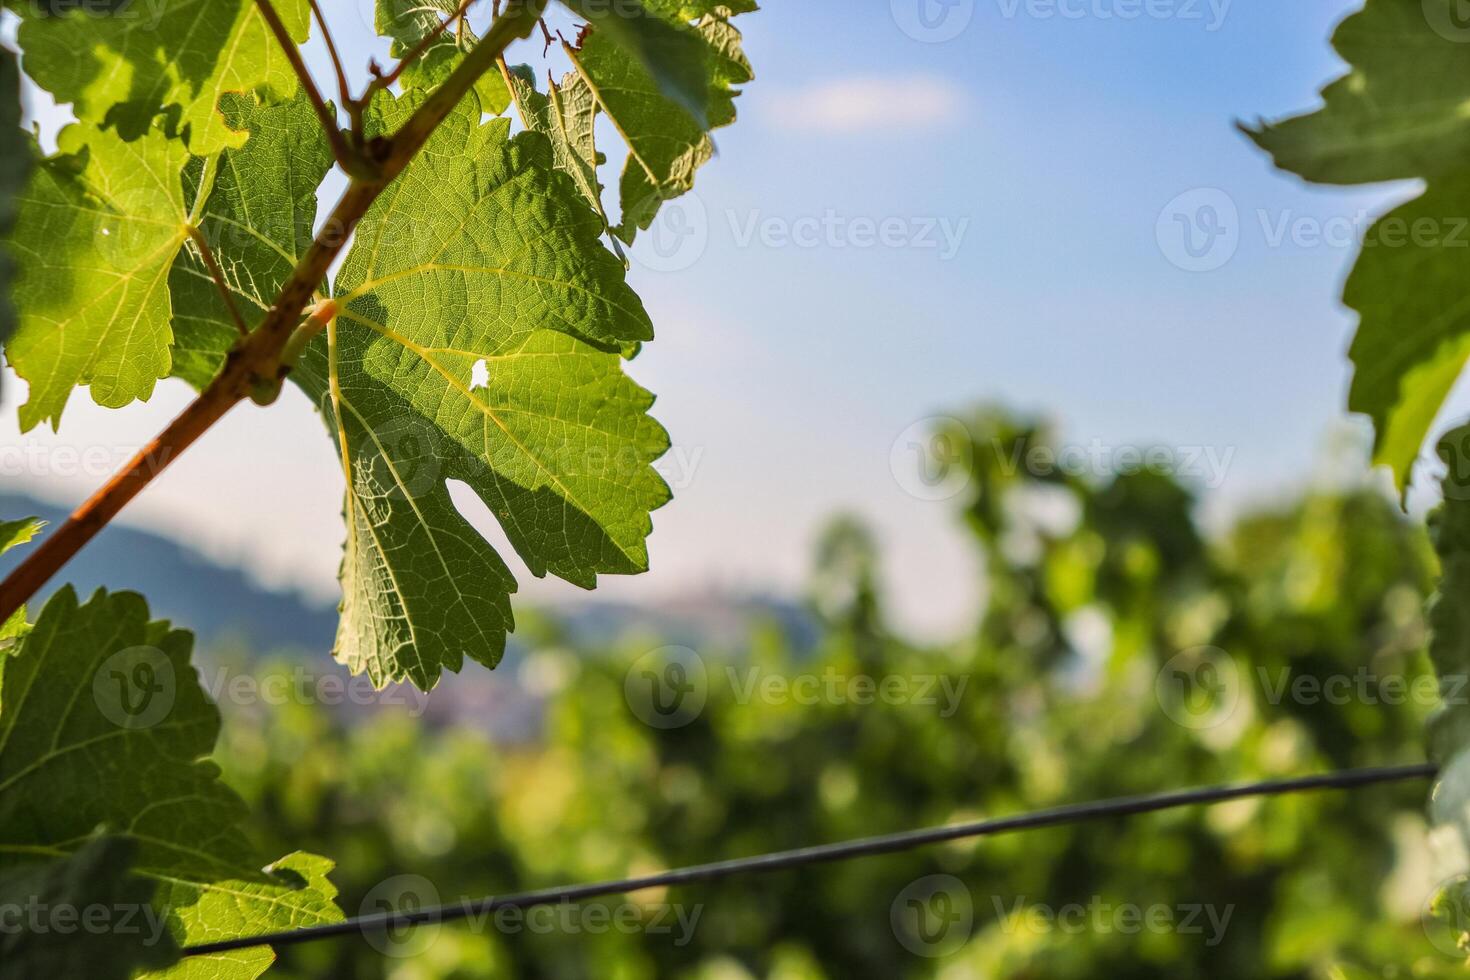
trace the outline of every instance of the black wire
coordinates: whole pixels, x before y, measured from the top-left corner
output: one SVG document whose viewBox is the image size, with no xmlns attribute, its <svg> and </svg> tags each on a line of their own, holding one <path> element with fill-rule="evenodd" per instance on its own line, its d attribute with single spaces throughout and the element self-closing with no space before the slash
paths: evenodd
<svg viewBox="0 0 1470 980">
<path fill-rule="evenodd" d="M 1075 804 L 988 820 L 891 834 L 693 866 L 639 877 L 530 891 L 405 912 L 389 912 L 303 928 L 191 946 L 182 951 L 184 956 L 211 954 L 263 945 L 284 946 L 384 929 L 452 921 L 470 917 L 484 917 L 501 908 L 525 908 L 563 903 L 657 887 L 666 887 L 907 850 L 931 844 L 1196 805 L 1209 804 L 1250 797 L 1332 789 L 1348 789 L 1375 784 L 1433 777 L 1438 768 L 1430 763 L 1402 766 L 1353 769 L 1296 778 L 1231 786 L 1207 787 Z"/>
</svg>

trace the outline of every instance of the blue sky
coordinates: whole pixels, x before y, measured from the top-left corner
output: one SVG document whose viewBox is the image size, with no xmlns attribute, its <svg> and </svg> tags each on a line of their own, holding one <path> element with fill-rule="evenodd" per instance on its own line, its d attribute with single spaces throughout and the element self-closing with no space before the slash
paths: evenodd
<svg viewBox="0 0 1470 980">
<path fill-rule="evenodd" d="M 1111 450 L 1159 443 L 1212 452 L 1219 466 L 1199 473 L 1215 510 L 1270 498 L 1309 479 L 1343 416 L 1351 319 L 1337 301 L 1363 223 L 1413 188 L 1319 189 L 1276 172 L 1234 124 L 1306 109 L 1342 66 L 1326 43 L 1332 27 L 1357 4 L 1206 0 L 885 0 L 773 3 L 742 21 L 757 76 L 696 190 L 635 252 L 633 276 L 660 334 L 629 370 L 660 397 L 655 413 L 671 432 L 676 451 L 664 464 L 677 498 L 656 516 L 649 576 L 606 580 L 600 594 L 650 602 L 707 588 L 783 591 L 800 588 L 815 531 L 834 510 L 856 511 L 874 523 L 886 553 L 896 612 L 904 625 L 938 636 L 965 626 L 980 586 L 951 501 L 921 499 L 907 473 L 894 474 L 895 440 L 921 420 L 993 400 L 1055 416 L 1073 445 Z M 332 594 L 340 540 L 340 468 L 306 401 L 293 395 L 267 413 L 242 407 L 125 512 L 132 521 L 183 536 L 274 581 Z M 74 396 L 61 435 L 16 433 L 12 416 L 20 385 L 9 383 L 0 443 L 42 447 L 43 463 L 9 464 L 1 479 L 60 500 L 76 499 L 105 475 L 44 460 L 45 447 L 97 448 L 94 461 L 140 443 L 188 399 L 181 386 L 164 384 L 150 404 L 109 414 Z M 357 66 L 376 53 L 359 16 L 372 0 L 336 5 L 339 39 Z M 1199 247 L 1211 216 L 1226 234 L 1192 258 L 1182 243 L 1186 227 Z M 571 586 L 549 581 L 525 589 L 537 599 L 582 598 Z M 60 117 L 38 109 L 44 127 Z"/>
</svg>

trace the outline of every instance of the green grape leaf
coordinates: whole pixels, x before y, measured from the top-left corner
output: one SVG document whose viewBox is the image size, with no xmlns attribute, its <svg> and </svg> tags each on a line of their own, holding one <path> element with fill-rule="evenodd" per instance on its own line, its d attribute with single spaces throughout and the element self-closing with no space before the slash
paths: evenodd
<svg viewBox="0 0 1470 980">
<path fill-rule="evenodd" d="M 45 522 L 33 517 L 11 521 L 0 521 L 0 556 L 14 547 L 26 544 L 35 538 L 45 526 Z M 4 641 L 16 638 L 24 632 L 26 625 L 26 616 L 25 607 L 21 606 L 11 617 L 0 624 L 0 654 L 5 650 Z"/>
<path fill-rule="evenodd" d="M 653 90 L 682 108 L 696 124 L 703 126 L 707 122 L 710 99 L 709 53 L 698 37 L 676 18 L 667 18 L 639 0 L 629 0 L 616 9 L 598 0 L 563 0 L 567 7 L 591 26 L 594 34 L 607 38 L 652 84 Z"/>
<path fill-rule="evenodd" d="M 620 183 L 621 221 L 615 232 L 625 243 L 632 244 L 638 231 L 649 229 L 661 205 L 692 190 L 697 170 L 714 156 L 714 145 L 708 131 L 734 122 L 736 87 L 754 78 L 740 45 L 740 32 L 731 24 L 732 8 L 705 3 L 676 4 L 664 2 L 636 17 L 604 16 L 588 18 L 595 28 L 579 48 L 565 48 L 576 70 L 587 82 L 602 112 L 611 120 L 629 149 Z M 645 31 L 668 42 L 652 48 L 641 40 Z M 747 3 L 740 10 L 755 9 Z"/>
<path fill-rule="evenodd" d="M 29 543 L 39 534 L 46 524 L 37 518 L 32 517 L 16 520 L 0 521 L 0 554 L 3 554 L 12 548 Z"/>
<path fill-rule="evenodd" d="M 198 216 L 196 226 L 213 254 L 242 318 L 252 327 L 262 317 L 290 277 L 298 259 L 310 245 L 317 208 L 316 192 L 334 161 L 311 103 L 300 92 L 291 100 L 266 106 L 253 96 L 225 95 L 220 107 L 230 128 L 253 134 L 241 148 L 226 150 L 216 158 L 193 159 L 185 173 L 185 196 Z M 192 237 L 169 272 L 173 312 L 173 373 L 200 389 L 216 376 L 228 352 L 239 339 L 239 331 Z"/>
<path fill-rule="evenodd" d="M 1438 411 L 1470 352 L 1470 293 L 1463 284 L 1463 259 L 1467 237 L 1463 216 L 1470 213 L 1470 118 L 1460 108 L 1470 97 L 1470 45 L 1451 19 L 1454 0 L 1368 0 L 1362 11 L 1344 20 L 1332 42 L 1352 70 L 1323 91 L 1323 109 L 1246 131 L 1281 167 L 1316 183 L 1353 184 L 1421 177 L 1428 182 L 1424 196 L 1401 207 L 1374 224 L 1346 288 L 1344 301 L 1362 317 L 1350 354 L 1355 367 L 1348 408 L 1368 414 L 1375 423 L 1375 461 L 1389 465 L 1401 490 Z"/>
<path fill-rule="evenodd" d="M 17 199 L 25 183 L 32 161 L 32 145 L 21 129 L 21 114 L 19 72 L 14 54 L 0 47 L 0 240 L 8 235 L 14 221 Z M 14 329 L 15 316 L 10 299 L 13 264 L 7 255 L 0 251 L 0 343 L 4 342 Z"/>
<path fill-rule="evenodd" d="M 125 141 L 141 137 L 160 113 L 168 109 L 180 129 L 187 128 L 189 148 L 200 156 L 243 143 L 246 134 L 228 127 L 216 107 L 225 92 L 247 92 L 260 87 L 275 93 L 293 92 L 297 82 L 289 62 L 261 16 L 256 0 L 158 0 L 149 4 L 127 0 L 106 0 L 91 4 L 14 3 L 24 18 L 17 34 L 27 74 L 60 102 L 70 102 L 79 119 L 114 128 Z M 276 8 L 291 37 L 298 43 L 305 41 L 310 27 L 308 0 L 274 0 Z"/>
<path fill-rule="evenodd" d="M 533 574 L 554 574 L 589 589 L 599 574 L 645 571 L 651 511 L 668 501 L 668 489 L 651 465 L 669 445 L 664 430 L 645 413 L 654 399 L 622 373 L 620 353 L 651 337 L 651 324 L 616 258 L 598 242 L 602 224 L 555 162 L 549 140 L 531 131 L 510 139 L 504 118 L 486 124 L 463 102 L 430 139 L 423 152 L 366 215 L 336 280 L 338 315 L 291 375 L 320 406 L 343 460 L 347 489 L 342 615 L 335 656 L 379 685 L 404 677 L 427 689 L 466 655 L 493 667 L 513 624 L 509 603 L 515 580 L 492 547 L 466 525 L 450 499 L 445 481 L 463 481 L 486 503 Z M 395 119 L 412 110 L 413 96 L 375 106 Z"/>
<path fill-rule="evenodd" d="M 604 161 L 595 144 L 596 101 L 584 79 L 575 73 L 568 73 L 559 86 L 548 78 L 548 93 L 543 95 L 536 88 L 531 68 L 522 64 L 509 71 L 505 77 L 524 126 L 547 137 L 551 144 L 556 168 L 569 175 L 603 222 L 605 229 L 611 226 L 603 206 L 602 188 L 596 169 Z"/>
<path fill-rule="evenodd" d="M 123 837 L 102 837 L 89 840 L 67 857 L 47 861 L 19 856 L 0 870 L 0 907 L 11 920 L 0 932 L 0 978 L 84 977 L 90 980 L 128 980 L 141 970 L 165 968 L 178 958 L 178 949 L 171 934 L 163 927 L 152 904 L 156 883 L 129 874 L 136 843 Z"/>
<path fill-rule="evenodd" d="M 1429 757 L 1441 768 L 1430 796 L 1430 816 L 1443 873 L 1463 875 L 1470 871 L 1470 705 L 1463 696 L 1470 673 L 1470 426 L 1461 426 L 1446 434 L 1439 444 L 1439 455 L 1449 467 L 1442 481 L 1444 502 L 1431 519 L 1431 531 L 1441 568 L 1441 581 L 1428 613 L 1431 634 L 1429 652 L 1439 678 L 1443 703 L 1428 720 Z M 1470 877 L 1448 887 L 1461 908 L 1470 898 Z"/>
<path fill-rule="evenodd" d="M 200 685 L 190 661 L 191 635 L 150 620 L 145 602 L 137 594 L 99 592 L 83 605 L 68 586 L 52 597 L 14 653 L 0 660 L 0 872 L 19 857 L 64 859 L 75 854 L 98 826 L 128 837 L 137 844 L 132 873 L 156 884 L 154 900 L 179 946 L 340 919 L 323 859 L 295 854 L 267 869 L 237 826 L 245 814 L 245 804 L 219 780 L 219 769 L 206 758 L 214 746 L 221 718 Z M 253 978 L 263 972 L 273 958 L 269 948 L 254 948 L 239 954 L 191 958 L 162 974 L 171 977 Z"/>
<path fill-rule="evenodd" d="M 179 175 L 188 159 L 183 145 L 153 132 L 131 143 L 85 124 L 74 124 L 60 132 L 58 153 L 40 163 L 22 194 L 16 226 L 8 246 L 24 267 L 14 292 L 20 323 L 5 348 L 9 362 L 30 387 L 29 398 L 19 412 L 24 431 L 47 419 L 57 428 L 73 387 L 89 384 L 94 401 L 109 408 L 150 397 L 157 379 L 169 375 L 171 334 L 168 272 L 189 231 Z"/>
<path fill-rule="evenodd" d="M 391 39 L 390 54 L 396 58 L 402 58 L 438 30 L 443 23 L 457 12 L 460 5 L 454 0 L 376 0 L 375 24 L 379 33 Z M 456 24 L 443 32 L 401 76 L 403 90 L 431 90 L 448 77 L 465 53 L 479 41 L 462 17 Z M 509 106 L 510 96 L 503 78 L 495 71 L 483 73 L 473 88 L 483 112 L 499 116 Z"/>
</svg>

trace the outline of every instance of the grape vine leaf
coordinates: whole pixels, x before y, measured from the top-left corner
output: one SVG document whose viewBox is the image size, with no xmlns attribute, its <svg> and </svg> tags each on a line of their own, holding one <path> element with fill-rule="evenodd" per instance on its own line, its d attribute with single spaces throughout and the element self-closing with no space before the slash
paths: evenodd
<svg viewBox="0 0 1470 980">
<path fill-rule="evenodd" d="M 568 174 L 602 221 L 606 230 L 611 226 L 602 202 L 602 187 L 596 170 L 605 158 L 597 151 L 595 140 L 596 101 L 584 78 L 574 73 L 568 73 L 560 86 L 548 78 L 548 93 L 543 95 L 536 89 L 532 69 L 524 64 L 509 70 L 505 77 L 524 126 L 547 137 L 551 144 L 556 168 Z M 622 255 L 616 239 L 611 239 L 614 247 Z"/>
<path fill-rule="evenodd" d="M 151 396 L 156 380 L 169 374 L 171 333 L 167 273 L 189 232 L 179 176 L 189 156 L 182 144 L 154 132 L 127 143 L 114 133 L 79 123 L 66 127 L 58 136 L 58 153 L 39 163 L 21 197 L 17 221 L 8 246 L 24 266 L 14 291 L 20 321 L 6 348 L 8 361 L 31 388 L 19 414 L 23 431 L 47 419 L 56 427 L 74 386 L 88 385 L 96 403 L 114 408 Z"/>
<path fill-rule="evenodd" d="M 375 23 L 378 33 L 391 39 L 390 55 L 400 59 L 439 30 L 441 25 L 458 11 L 460 4 L 454 0 L 376 0 Z M 465 53 L 477 43 L 478 38 L 462 17 L 454 26 L 444 31 L 400 77 L 404 90 L 430 90 L 447 78 Z M 491 71 L 480 76 L 473 90 L 479 100 L 482 111 L 491 115 L 501 115 L 511 100 L 504 80 L 497 72 Z"/>
<path fill-rule="evenodd" d="M 238 146 L 246 135 L 227 126 L 216 107 L 224 92 L 246 92 L 259 88 L 287 95 L 297 82 L 286 56 L 265 23 L 255 0 L 156 0 L 147 4 L 130 0 L 106 0 L 85 4 L 51 2 L 11 3 L 23 19 L 17 35 L 27 74 L 60 102 L 70 102 L 79 119 L 115 129 L 128 142 L 144 135 L 161 112 L 187 136 L 191 151 L 208 156 L 226 146 Z M 306 40 L 310 25 L 308 0 L 276 0 L 275 6 L 290 36 L 298 43 Z"/>
<path fill-rule="evenodd" d="M 267 868 L 238 827 L 245 804 L 219 780 L 219 769 L 206 758 L 216 740 L 221 719 L 190 666 L 191 635 L 150 619 L 146 604 L 137 594 L 99 592 L 83 605 L 68 586 L 48 600 L 36 622 L 10 655 L 0 659 L 0 870 L 9 870 L 17 856 L 68 859 L 100 826 L 137 844 L 131 873 L 155 884 L 154 901 L 176 943 L 187 945 L 340 919 L 325 859 L 297 853 Z M 239 953 L 191 958 L 166 971 L 166 977 L 254 978 L 274 959 L 269 947 L 257 947 Z"/>
<path fill-rule="evenodd" d="M 1426 193 L 1383 217 L 1373 226 L 1346 287 L 1343 301 L 1360 314 L 1360 323 L 1349 353 L 1355 369 L 1348 400 L 1350 409 L 1368 414 L 1375 424 L 1375 461 L 1388 465 L 1402 490 L 1436 415 L 1470 354 L 1470 294 L 1463 275 L 1470 197 L 1470 119 L 1460 109 L 1470 98 L 1470 45 L 1450 17 L 1453 0 L 1372 0 L 1338 27 L 1332 42 L 1352 70 L 1323 90 L 1324 107 L 1317 111 L 1245 131 L 1285 169 L 1317 183 L 1356 184 L 1414 178 L 1426 180 Z"/>
<path fill-rule="evenodd" d="M 662 0 L 640 6 L 638 17 L 611 13 L 592 0 L 578 0 L 567 4 L 594 27 L 579 48 L 565 44 L 566 53 L 591 90 L 601 111 L 612 121 L 628 148 L 619 190 L 622 218 L 614 233 L 625 243 L 632 244 L 638 231 L 649 228 L 662 204 L 692 190 L 697 170 L 714 156 L 714 145 L 708 131 L 734 123 L 736 87 L 753 79 L 753 72 L 741 46 L 741 35 L 730 21 L 736 14 L 756 10 L 753 0 L 731 0 L 723 5 L 704 0 L 686 3 Z"/>
<path fill-rule="evenodd" d="M 14 547 L 30 543 L 46 524 L 35 517 L 0 522 L 0 556 Z M 16 638 L 25 630 L 26 622 L 25 609 L 23 605 L 8 619 L 0 623 L 0 655 L 3 655 L 6 641 Z"/>
<path fill-rule="evenodd" d="M 179 952 L 171 934 L 161 926 L 152 904 L 155 883 L 129 873 L 137 844 L 124 837 L 91 838 L 67 858 L 49 860 L 20 858 L 0 872 L 0 908 L 20 915 L 0 932 L 0 980 L 45 977 L 85 977 L 91 980 L 128 980 L 141 970 L 161 970 L 176 961 Z M 32 911 L 44 928 L 30 926 Z M 98 925 L 84 928 L 87 918 Z"/>
<path fill-rule="evenodd" d="M 38 534 L 44 526 L 44 522 L 32 517 L 15 520 L 0 521 L 0 555 L 14 547 L 29 543 Z"/>
<path fill-rule="evenodd" d="M 0 240 L 7 236 L 14 221 L 17 198 L 25 183 L 31 164 L 32 152 L 31 143 L 21 129 L 21 114 L 19 72 L 15 55 L 0 46 Z M 0 251 L 0 343 L 4 342 L 14 328 L 14 312 L 10 300 L 11 282 L 13 278 L 13 264 L 8 256 Z"/>
<path fill-rule="evenodd" d="M 1429 652 L 1439 679 L 1442 703 L 1427 722 L 1429 756 L 1441 768 L 1430 795 L 1431 840 L 1441 872 L 1461 875 L 1446 887 L 1447 899 L 1464 909 L 1470 894 L 1470 846 L 1470 706 L 1465 697 L 1470 670 L 1470 426 L 1462 426 L 1445 434 L 1437 451 L 1448 467 L 1442 482 L 1444 502 L 1430 519 L 1431 533 L 1441 566 L 1441 584 L 1429 607 L 1430 642 Z"/>
<path fill-rule="evenodd" d="M 621 354 L 653 334 L 647 313 L 625 281 L 623 265 L 599 243 L 601 222 L 554 160 L 550 142 L 535 131 L 509 138 L 508 119 L 481 124 L 477 113 L 463 101 L 361 223 L 335 284 L 339 313 L 291 375 L 320 407 L 345 465 L 347 538 L 342 569 L 344 596 L 335 656 L 379 685 L 406 677 L 426 690 L 467 656 L 493 667 L 513 624 L 509 601 L 515 578 L 491 546 L 466 526 L 449 497 L 446 480 L 463 481 L 488 505 L 529 570 L 592 588 L 597 574 L 645 571 L 652 511 L 668 500 L 668 489 L 651 465 L 669 446 L 664 430 L 646 414 L 654 399 L 622 373 Z M 414 94 L 375 102 L 374 127 L 387 131 L 417 103 Z"/>
<path fill-rule="evenodd" d="M 195 225 L 216 259 L 236 308 L 249 325 L 261 318 L 289 279 L 300 255 L 310 246 L 317 209 L 317 190 L 334 161 L 311 103 L 299 91 L 293 99 L 268 105 L 251 95 L 225 95 L 220 108 L 229 127 L 253 134 L 241 148 L 224 150 L 217 158 L 192 159 L 184 174 L 184 194 L 197 218 Z M 239 339 L 238 329 L 192 237 L 170 270 L 168 283 L 172 299 L 174 342 L 172 372 L 201 389 L 216 376 L 229 350 Z"/>
</svg>

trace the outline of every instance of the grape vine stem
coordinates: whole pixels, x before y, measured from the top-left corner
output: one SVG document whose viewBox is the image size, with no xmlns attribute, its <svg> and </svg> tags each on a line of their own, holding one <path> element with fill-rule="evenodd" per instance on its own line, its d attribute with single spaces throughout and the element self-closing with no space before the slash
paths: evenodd
<svg viewBox="0 0 1470 980">
<path fill-rule="evenodd" d="M 380 194 L 401 173 L 456 104 L 514 41 L 530 37 L 549 0 L 513 0 L 448 78 L 433 91 L 394 135 L 369 141 L 363 147 L 372 176 L 355 176 L 259 325 L 230 352 L 219 375 L 175 419 L 83 504 L 54 533 L 48 534 L 0 584 L 0 622 L 5 622 L 145 487 L 238 403 L 276 389 L 291 367 L 281 357 L 336 257 L 347 245 L 357 225 Z M 277 34 L 295 65 L 300 63 L 299 53 L 282 28 Z M 334 119 L 322 118 L 329 139 L 343 139 Z M 260 1 L 268 23 L 275 13 L 267 0 Z"/>
</svg>

